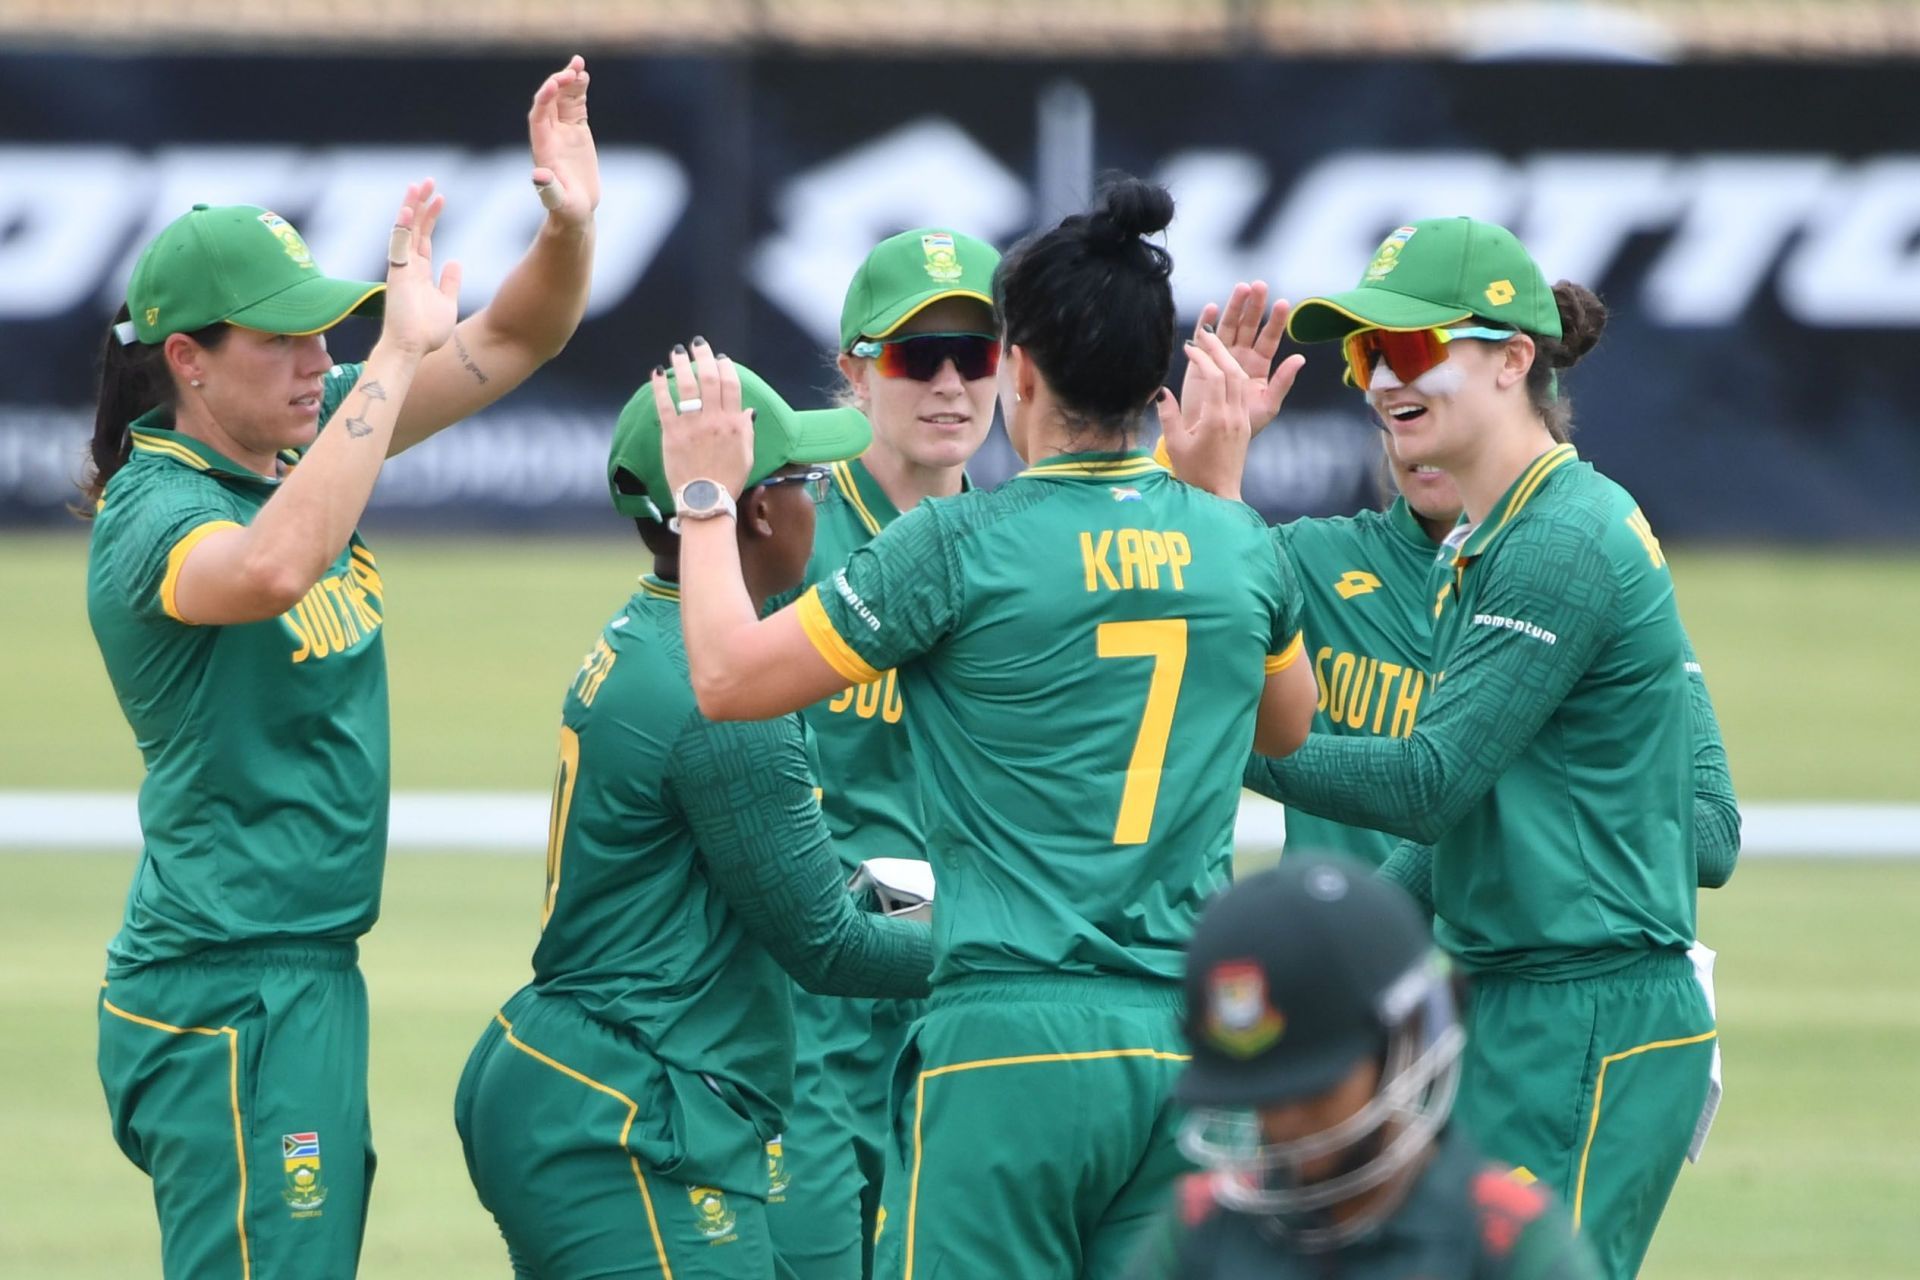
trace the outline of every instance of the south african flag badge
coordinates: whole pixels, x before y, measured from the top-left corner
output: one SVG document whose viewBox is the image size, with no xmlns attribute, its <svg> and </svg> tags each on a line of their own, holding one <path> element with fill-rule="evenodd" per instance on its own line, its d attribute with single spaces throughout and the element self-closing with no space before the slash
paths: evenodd
<svg viewBox="0 0 1920 1280">
<path fill-rule="evenodd" d="M 285 1185 L 282 1193 L 295 1218 L 317 1217 L 327 1197 L 327 1190 L 322 1180 L 319 1138 L 316 1131 L 283 1135 L 283 1154 Z"/>
</svg>

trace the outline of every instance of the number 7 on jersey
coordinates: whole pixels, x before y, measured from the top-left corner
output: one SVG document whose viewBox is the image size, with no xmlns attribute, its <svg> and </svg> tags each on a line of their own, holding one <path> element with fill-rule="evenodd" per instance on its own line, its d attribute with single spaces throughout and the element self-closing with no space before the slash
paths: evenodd
<svg viewBox="0 0 1920 1280">
<path fill-rule="evenodd" d="M 1175 709 L 1187 659 L 1187 622 L 1186 618 L 1102 623 L 1096 628 L 1097 654 L 1100 659 L 1152 658 L 1153 665 L 1138 735 L 1128 765 L 1113 841 L 1122 845 L 1144 844 L 1149 838 Z"/>
</svg>

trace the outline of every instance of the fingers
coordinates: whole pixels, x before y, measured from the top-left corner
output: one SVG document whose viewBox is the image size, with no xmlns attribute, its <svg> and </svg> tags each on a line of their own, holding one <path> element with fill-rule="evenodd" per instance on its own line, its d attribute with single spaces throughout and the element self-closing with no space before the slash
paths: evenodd
<svg viewBox="0 0 1920 1280">
<path fill-rule="evenodd" d="M 704 405 L 711 406 L 718 410 L 724 408 L 724 396 L 720 373 L 714 352 L 704 338 L 696 336 L 690 345 L 694 374 L 697 381 L 699 395 Z"/>
<path fill-rule="evenodd" d="M 1214 303 L 1208 303 L 1203 308 L 1197 320 L 1193 333 L 1193 338 L 1197 340 L 1200 334 L 1212 327 L 1217 328 L 1221 314 L 1221 307 Z"/>
<path fill-rule="evenodd" d="M 1306 361 L 1304 354 L 1294 353 L 1281 362 L 1267 382 L 1267 399 L 1275 411 L 1291 389 Z"/>
<path fill-rule="evenodd" d="M 720 405 L 724 412 L 737 413 L 742 409 L 742 395 L 738 370 L 729 356 L 720 353 L 715 360 L 720 386 Z"/>
<path fill-rule="evenodd" d="M 461 264 L 455 260 L 444 264 L 438 288 L 441 295 L 457 305 L 459 298 L 462 275 Z"/>
<path fill-rule="evenodd" d="M 1171 441 L 1183 441 L 1188 433 L 1179 402 L 1170 389 L 1162 387 L 1157 395 L 1155 405 L 1163 437 Z"/>
<path fill-rule="evenodd" d="M 664 428 L 678 415 L 666 372 L 662 367 L 656 365 L 650 377 L 656 411 Z"/>
<path fill-rule="evenodd" d="M 1262 303 L 1256 305 L 1253 315 L 1258 316 L 1258 307 L 1264 304 L 1264 284 L 1255 286 L 1242 282 L 1235 285 L 1224 308 L 1219 321 L 1214 330 L 1229 348 L 1236 348 L 1248 345 L 1253 338 L 1253 326 L 1247 323 L 1248 302 L 1257 286 L 1263 292 Z"/>
<path fill-rule="evenodd" d="M 432 236 L 439 218 L 445 207 L 445 196 L 432 193 L 432 182 L 430 178 L 424 185 L 423 197 L 414 231 L 414 251 L 419 258 L 431 259 L 432 249 Z"/>
<path fill-rule="evenodd" d="M 676 394 L 675 414 L 679 413 L 676 402 L 699 398 L 699 391 L 686 346 L 677 344 L 669 357 L 668 367 L 672 374 L 672 384 Z"/>
<path fill-rule="evenodd" d="M 1202 363 L 1211 363 L 1215 377 L 1209 381 L 1217 387 L 1217 395 L 1210 390 L 1209 403 L 1218 407 L 1226 416 L 1223 426 L 1236 434 L 1248 430 L 1247 401 L 1248 375 L 1217 333 L 1203 332 L 1192 346 L 1199 352 Z"/>
<path fill-rule="evenodd" d="M 1271 312 L 1253 342 L 1253 350 L 1270 364 L 1277 352 L 1285 333 L 1288 305 L 1283 299 L 1275 302 Z"/>
<path fill-rule="evenodd" d="M 552 169 L 537 166 L 532 173 L 532 181 L 541 204 L 550 211 L 561 207 L 565 204 L 566 190 Z"/>
</svg>

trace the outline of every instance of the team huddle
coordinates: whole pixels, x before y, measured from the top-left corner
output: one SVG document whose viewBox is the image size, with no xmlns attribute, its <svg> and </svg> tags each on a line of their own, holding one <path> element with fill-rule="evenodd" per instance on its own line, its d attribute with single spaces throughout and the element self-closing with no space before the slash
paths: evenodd
<svg viewBox="0 0 1920 1280">
<path fill-rule="evenodd" d="M 876 244 L 847 285 L 837 348 L 838 406 L 808 412 L 700 336 L 666 353 L 614 422 L 607 488 L 650 566 L 566 682 L 532 979 L 484 1019 L 451 1103 L 469 1174 L 519 1276 L 843 1280 L 957 1277 L 1632 1277 L 1719 1096 L 1708 952 L 1695 939 L 1695 893 L 1732 875 L 1740 826 L 1717 727 L 1656 537 L 1630 495 L 1577 458 L 1562 375 L 1598 341 L 1606 310 L 1580 285 L 1552 285 L 1509 231 L 1464 217 L 1396 229 L 1347 292 L 1290 305 L 1250 282 L 1199 317 L 1176 394 L 1169 192 L 1119 178 L 1093 204 L 1005 252 L 951 227 L 914 228 Z M 100 1069 L 117 1142 L 152 1179 L 168 1276 L 352 1276 L 376 1166 L 366 1096 L 368 1014 L 356 943 L 377 918 L 389 787 L 382 578 L 357 527 L 383 459 L 493 403 L 562 350 L 584 311 L 599 190 L 581 59 L 541 86 L 529 122 L 543 228 L 485 309 L 457 318 L 458 266 L 433 267 L 434 187 L 410 186 L 390 239 L 385 283 L 328 279 L 289 224 L 263 208 L 194 206 L 144 250 L 107 343 L 90 478 L 89 618 L 144 760 L 142 855 L 100 993 Z M 1278 356 L 1283 336 L 1337 347 L 1382 430 L 1384 510 L 1271 526 L 1239 497 L 1250 439 L 1277 420 L 1304 359 Z M 1233 828 L 1243 784 L 1288 806 L 1281 866 L 1232 883 Z M 966 477 L 997 413 L 1026 469 L 989 491 Z M 353 314 L 382 317 L 366 361 L 334 366 L 323 333 Z"/>
</svg>

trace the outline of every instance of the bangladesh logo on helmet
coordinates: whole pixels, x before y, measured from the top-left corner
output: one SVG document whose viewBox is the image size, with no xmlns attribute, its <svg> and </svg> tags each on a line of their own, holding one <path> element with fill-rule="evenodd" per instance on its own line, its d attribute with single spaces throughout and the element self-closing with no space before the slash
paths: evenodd
<svg viewBox="0 0 1920 1280">
<path fill-rule="evenodd" d="M 289 258 L 303 269 L 314 269 L 314 263 L 307 245 L 297 231 L 285 220 L 275 213 L 266 212 L 259 215 L 258 219 L 281 243 Z"/>
<path fill-rule="evenodd" d="M 1217 965 L 1208 976 L 1206 1031 L 1209 1039 L 1223 1052 L 1238 1058 L 1250 1058 L 1266 1050 L 1280 1038 L 1285 1028 L 1284 1016 L 1270 1005 L 1264 971 L 1256 962 L 1236 961 Z"/>
<path fill-rule="evenodd" d="M 1365 271 L 1364 282 L 1374 282 L 1384 278 L 1393 271 L 1406 244 L 1418 229 L 1411 226 L 1402 226 L 1390 234 L 1380 245 Z"/>
<path fill-rule="evenodd" d="M 728 1204 L 723 1192 L 712 1187 L 694 1186 L 688 1189 L 689 1200 L 697 1215 L 697 1228 L 702 1235 L 710 1240 L 717 1240 L 730 1234 L 735 1229 L 736 1213 Z"/>
<path fill-rule="evenodd" d="M 925 259 L 925 271 L 930 278 L 941 283 L 950 283 L 960 280 L 963 274 L 952 235 L 942 232 L 926 233 L 921 237 Z"/>
</svg>

